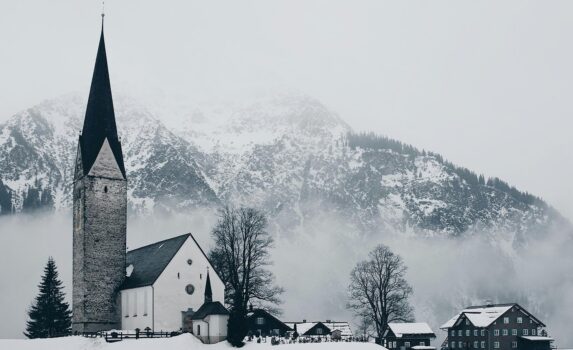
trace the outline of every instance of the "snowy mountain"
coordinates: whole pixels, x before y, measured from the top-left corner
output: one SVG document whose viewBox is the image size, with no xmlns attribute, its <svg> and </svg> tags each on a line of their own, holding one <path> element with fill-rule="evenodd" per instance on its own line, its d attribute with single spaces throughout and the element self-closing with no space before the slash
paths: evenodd
<svg viewBox="0 0 573 350">
<path fill-rule="evenodd" d="M 134 212 L 144 214 L 159 210 L 179 211 L 200 207 L 214 207 L 227 202 L 261 207 L 270 213 L 279 230 L 288 231 L 299 226 L 318 211 L 325 211 L 349 220 L 362 232 L 377 231 L 455 235 L 480 231 L 511 232 L 517 239 L 564 221 L 559 214 L 538 198 L 519 191 L 496 179 L 487 180 L 443 160 L 441 156 L 425 152 L 389 139 L 372 135 L 358 135 L 342 120 L 318 101 L 307 96 L 294 94 L 281 94 L 244 103 L 166 106 L 159 104 L 146 103 L 121 95 L 115 98 L 117 122 L 122 141 L 129 182 L 129 204 Z M 72 166 L 86 101 L 74 94 L 41 103 L 15 115 L 0 127 L 0 214 L 51 208 L 64 209 L 71 205 Z"/>
</svg>

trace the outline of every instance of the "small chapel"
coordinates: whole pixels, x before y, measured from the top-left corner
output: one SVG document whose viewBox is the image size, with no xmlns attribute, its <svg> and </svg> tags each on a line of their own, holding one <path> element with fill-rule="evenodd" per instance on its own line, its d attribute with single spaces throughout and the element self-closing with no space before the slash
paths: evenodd
<svg viewBox="0 0 573 350">
<path fill-rule="evenodd" d="M 121 142 L 117 132 L 104 38 L 103 17 L 102 13 L 102 27 L 82 131 L 79 137 L 73 182 L 73 282 L 72 301 L 73 309 L 72 330 L 76 333 L 105 331 L 115 329 L 149 331 L 190 331 L 205 342 L 213 343 L 226 339 L 228 311 L 223 305 L 225 290 L 224 284 L 195 238 L 190 233 L 177 236 L 130 251 L 126 251 L 127 207 L 127 176 L 123 158 Z"/>
</svg>

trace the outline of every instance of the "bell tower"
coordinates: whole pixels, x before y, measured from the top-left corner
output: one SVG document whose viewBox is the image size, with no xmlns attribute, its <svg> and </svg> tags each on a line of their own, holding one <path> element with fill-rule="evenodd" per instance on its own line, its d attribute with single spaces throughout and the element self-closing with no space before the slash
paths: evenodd
<svg viewBox="0 0 573 350">
<path fill-rule="evenodd" d="M 83 127 L 78 144 L 73 185 L 73 308 L 72 331 L 91 332 L 121 328 L 121 309 L 119 297 L 119 289 L 125 278 L 126 246 L 127 182 L 120 140 L 117 133 L 105 46 L 102 15 L 102 27 Z"/>
</svg>

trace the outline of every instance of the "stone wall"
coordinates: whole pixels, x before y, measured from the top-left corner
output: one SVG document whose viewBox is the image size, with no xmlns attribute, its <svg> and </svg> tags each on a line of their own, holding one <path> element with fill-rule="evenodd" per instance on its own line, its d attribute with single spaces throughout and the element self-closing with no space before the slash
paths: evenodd
<svg viewBox="0 0 573 350">
<path fill-rule="evenodd" d="M 73 252 L 73 331 L 88 332 L 117 328 L 121 327 L 121 310 L 119 294 L 119 289 L 125 278 L 126 244 L 127 188 L 127 183 L 126 179 L 108 178 L 87 175 L 75 181 L 74 187 L 73 223 L 74 227 Z"/>
</svg>

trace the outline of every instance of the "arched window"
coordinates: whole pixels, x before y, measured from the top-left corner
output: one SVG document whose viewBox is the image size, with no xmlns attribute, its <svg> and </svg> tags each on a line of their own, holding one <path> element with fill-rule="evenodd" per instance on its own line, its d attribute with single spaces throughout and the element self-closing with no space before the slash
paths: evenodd
<svg viewBox="0 0 573 350">
<path fill-rule="evenodd" d="M 106 186 L 104 186 L 104 192 L 107 193 L 108 191 L 108 187 Z"/>
<path fill-rule="evenodd" d="M 200 332 L 200 325 L 197 325 L 197 335 L 200 336 L 201 335 Z"/>
</svg>

